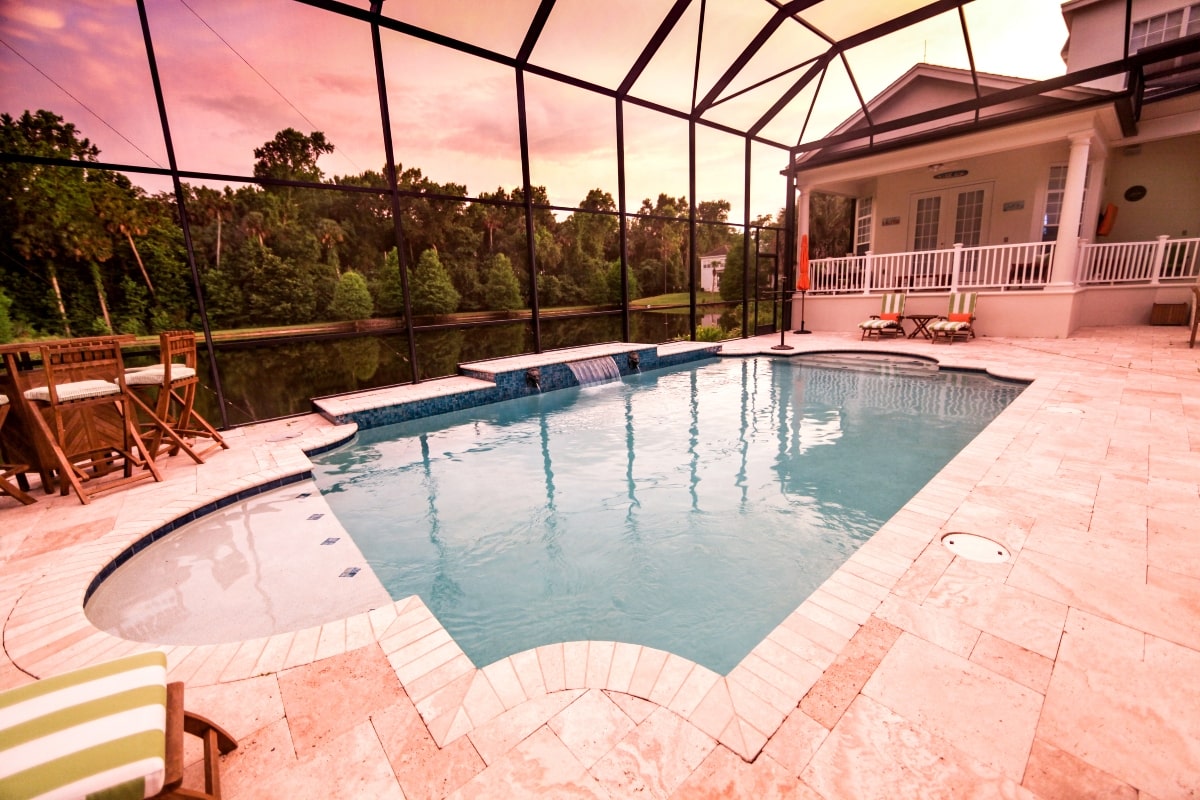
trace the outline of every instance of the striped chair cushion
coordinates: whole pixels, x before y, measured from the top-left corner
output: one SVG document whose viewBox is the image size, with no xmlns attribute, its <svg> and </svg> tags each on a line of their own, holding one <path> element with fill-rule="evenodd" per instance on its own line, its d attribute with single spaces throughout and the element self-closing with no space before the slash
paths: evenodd
<svg viewBox="0 0 1200 800">
<path fill-rule="evenodd" d="M 163 383 L 164 369 L 162 363 L 126 371 L 126 384 L 131 385 L 159 385 Z M 172 381 L 194 377 L 196 373 L 195 369 L 179 364 L 173 364 L 171 369 Z"/>
<path fill-rule="evenodd" d="M 77 670 L 0 693 L 0 798 L 80 798 L 103 791 L 103 798 L 143 798 L 155 795 L 163 789 L 165 765 L 166 691 L 166 657 L 162 652 L 152 651 Z"/>
<path fill-rule="evenodd" d="M 102 380 L 87 380 L 56 385 L 56 389 L 60 401 L 76 400 L 121 393 L 120 387 L 114 382 Z M 23 392 L 26 398 L 33 401 L 49 402 L 50 398 L 48 387 L 36 387 Z"/>
<path fill-rule="evenodd" d="M 872 330 L 889 328 L 898 326 L 899 322 L 895 319 L 870 319 L 859 324 L 859 328 L 866 330 Z"/>
<path fill-rule="evenodd" d="M 928 326 L 929 331 L 954 332 L 969 329 L 971 323 L 962 321 L 939 320 L 930 323 Z"/>
</svg>

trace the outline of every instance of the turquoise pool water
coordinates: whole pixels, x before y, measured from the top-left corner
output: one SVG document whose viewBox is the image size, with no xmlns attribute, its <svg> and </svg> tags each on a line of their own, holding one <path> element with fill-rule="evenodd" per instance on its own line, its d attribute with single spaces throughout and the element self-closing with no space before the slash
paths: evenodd
<svg viewBox="0 0 1200 800">
<path fill-rule="evenodd" d="M 861 358 L 719 359 L 585 389 L 570 389 L 366 431 L 350 445 L 315 458 L 315 477 L 327 501 L 393 598 L 418 594 L 478 667 L 541 644 L 586 639 L 623 641 L 665 649 L 726 674 L 1009 403 L 1023 386 L 972 373 L 938 372 L 925 364 Z"/>
</svg>

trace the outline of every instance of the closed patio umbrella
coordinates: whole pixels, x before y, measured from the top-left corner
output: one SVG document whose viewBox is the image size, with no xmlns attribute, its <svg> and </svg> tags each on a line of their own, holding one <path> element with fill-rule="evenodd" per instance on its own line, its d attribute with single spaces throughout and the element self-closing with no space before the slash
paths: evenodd
<svg viewBox="0 0 1200 800">
<path fill-rule="evenodd" d="M 800 239 L 799 254 L 797 270 L 797 281 L 796 290 L 801 292 L 802 296 L 801 311 L 801 326 L 793 333 L 800 334 L 808 334 L 812 332 L 805 328 L 805 301 L 806 293 L 811 287 L 810 276 L 808 234 L 803 234 Z"/>
</svg>

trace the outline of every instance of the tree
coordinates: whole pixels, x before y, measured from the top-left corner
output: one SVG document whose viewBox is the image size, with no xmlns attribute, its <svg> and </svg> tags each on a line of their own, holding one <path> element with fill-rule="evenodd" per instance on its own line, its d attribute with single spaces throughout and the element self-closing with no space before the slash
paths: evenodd
<svg viewBox="0 0 1200 800">
<path fill-rule="evenodd" d="M 686 197 L 675 198 L 661 193 L 654 204 L 645 198 L 630 231 L 630 261 L 634 265 L 639 285 L 646 291 L 667 293 L 680 290 L 686 286 L 685 257 L 688 246 L 687 226 L 683 218 L 688 214 L 688 203 Z"/>
<path fill-rule="evenodd" d="M 373 303 L 366 279 L 360 274 L 354 271 L 348 271 L 342 276 L 337 285 L 330 308 L 330 312 L 336 319 L 347 320 L 360 320 L 370 318 L 373 308 Z"/>
<path fill-rule="evenodd" d="M 341 275 L 338 247 L 345 239 L 345 232 L 336 221 L 328 218 L 321 218 L 317 223 L 315 234 L 321 246 L 324 263 L 332 266 L 337 273 Z"/>
<path fill-rule="evenodd" d="M 809 251 L 811 259 L 842 256 L 853 251 L 854 199 L 820 192 L 815 192 L 810 196 L 809 227 Z"/>
<path fill-rule="evenodd" d="M 720 296 L 724 300 L 732 302 L 741 301 L 744 297 L 744 256 L 743 245 L 744 237 L 737 236 L 726 257 L 725 265 L 718 288 Z"/>
<path fill-rule="evenodd" d="M 0 344 L 10 342 L 14 337 L 13 326 L 9 311 L 12 302 L 2 289 L 0 289 Z"/>
<path fill-rule="evenodd" d="M 619 261 L 612 261 L 604 265 L 592 275 L 588 293 L 592 302 L 598 304 L 613 305 L 622 303 L 621 278 L 621 265 Z M 629 297 L 636 297 L 638 293 L 636 278 L 632 273 L 629 277 Z"/>
<path fill-rule="evenodd" d="M 502 254 L 496 254 L 487 259 L 482 281 L 486 307 L 492 310 L 515 310 L 523 307 L 520 286 L 509 259 Z"/>
<path fill-rule="evenodd" d="M 460 298 L 439 258 L 437 251 L 430 249 L 423 252 L 411 274 L 410 286 L 412 311 L 414 315 L 433 315 L 450 314 L 457 310 Z"/>
<path fill-rule="evenodd" d="M 88 285 L 107 317 L 104 278 L 99 265 L 113 256 L 112 238 L 96 214 L 93 198 L 100 190 L 96 187 L 115 183 L 112 172 L 68 167 L 49 167 L 12 162 L 0 164 L 0 216 L 5 244 L 39 276 L 43 276 L 51 291 L 59 330 L 71 336 L 71 317 L 68 313 L 67 293 L 63 283 L 65 269 L 84 280 L 72 282 L 80 289 Z M 0 152 L 87 162 L 98 161 L 99 151 L 88 139 L 80 137 L 75 127 L 52 112 L 40 109 L 35 115 L 26 110 L 20 118 L 0 114 Z M 74 318 L 89 325 L 97 307 L 82 307 Z"/>
<path fill-rule="evenodd" d="M 383 267 L 379 270 L 373 293 L 376 300 L 376 309 L 379 315 L 387 317 L 396 317 L 402 315 L 404 308 L 404 302 L 398 250 L 394 247 L 385 255 Z"/>
<path fill-rule="evenodd" d="M 307 136 L 290 127 L 276 133 L 273 139 L 253 151 L 256 161 L 254 168 L 255 177 L 297 181 L 320 182 L 323 178 L 323 174 L 316 164 L 319 156 L 334 152 L 334 145 L 327 140 L 322 132 L 316 131 Z"/>
</svg>

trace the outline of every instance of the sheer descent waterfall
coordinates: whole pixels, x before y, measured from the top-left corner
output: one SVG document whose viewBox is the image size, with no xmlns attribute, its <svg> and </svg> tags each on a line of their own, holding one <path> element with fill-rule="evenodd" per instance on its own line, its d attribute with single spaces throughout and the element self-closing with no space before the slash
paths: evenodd
<svg viewBox="0 0 1200 800">
<path fill-rule="evenodd" d="M 578 361 L 568 362 L 568 366 L 581 386 L 593 386 L 621 380 L 620 371 L 614 359 L 611 355 Z"/>
</svg>

